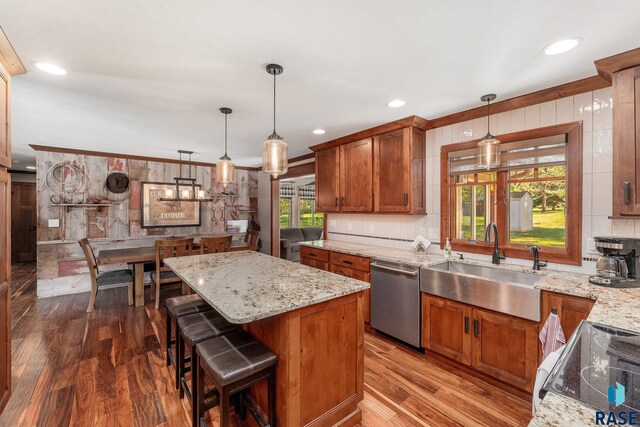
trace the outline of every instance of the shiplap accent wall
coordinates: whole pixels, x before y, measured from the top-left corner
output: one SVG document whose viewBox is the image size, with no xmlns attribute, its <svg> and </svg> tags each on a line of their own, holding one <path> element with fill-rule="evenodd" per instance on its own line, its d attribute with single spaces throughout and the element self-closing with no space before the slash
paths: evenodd
<svg viewBox="0 0 640 427">
<path fill-rule="evenodd" d="M 598 90 L 497 114 L 490 117 L 491 132 L 497 135 L 576 121 L 583 121 L 583 172 L 582 249 L 583 257 L 593 257 L 594 253 L 589 246 L 592 236 L 609 235 L 640 238 L 640 220 L 612 220 L 608 218 L 612 212 L 612 118 L 613 104 L 611 87 Z M 412 239 L 422 232 L 435 243 L 440 241 L 440 148 L 445 145 L 481 138 L 486 134 L 486 117 L 429 130 L 426 135 L 427 169 L 426 178 L 427 216 L 357 214 L 328 214 L 328 235 L 330 239 L 408 249 L 410 244 L 404 240 Z M 582 267 L 551 264 L 549 269 L 595 273 L 594 262 L 584 261 Z M 465 254 L 466 258 L 488 260 L 489 255 Z M 530 261 L 509 259 L 508 262 L 529 265 Z M 430 252 L 439 252 L 439 247 L 433 245 Z M 372 224 L 374 232 L 369 232 Z"/>
<path fill-rule="evenodd" d="M 141 208 L 140 193 L 142 181 L 171 182 L 180 173 L 179 164 L 122 158 L 37 151 L 38 260 L 37 270 L 38 280 L 38 297 L 51 296 L 88 291 L 91 287 L 87 264 L 78 242 L 80 238 L 88 237 L 97 254 L 101 249 L 152 246 L 157 236 L 183 236 L 225 232 L 225 222 L 221 217 L 224 200 L 201 204 L 201 227 L 141 228 Z M 62 162 L 72 163 L 85 172 L 86 184 L 84 193 L 74 196 L 74 202 L 103 200 L 108 198 L 105 182 L 108 174 L 112 172 L 122 172 L 130 176 L 129 196 L 122 204 L 110 207 L 84 209 L 59 207 L 53 204 L 50 199 L 52 195 L 45 183 L 45 175 L 51 166 Z M 258 172 L 236 169 L 234 182 L 226 190 L 239 195 L 238 204 L 243 207 L 258 210 Z M 223 190 L 223 186 L 215 182 L 215 167 L 198 166 L 193 168 L 192 172 L 204 189 L 219 195 Z M 251 219 L 248 215 L 239 213 L 236 209 L 227 207 L 226 219 Z M 48 228 L 48 219 L 60 219 L 60 227 Z M 104 266 L 104 270 L 126 268 L 126 266 Z M 187 174 L 187 168 L 183 166 L 183 177 Z"/>
</svg>

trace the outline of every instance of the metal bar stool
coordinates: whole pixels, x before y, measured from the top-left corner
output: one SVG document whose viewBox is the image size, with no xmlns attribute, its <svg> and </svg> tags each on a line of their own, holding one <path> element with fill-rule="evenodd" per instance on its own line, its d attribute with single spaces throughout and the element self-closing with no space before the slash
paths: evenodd
<svg viewBox="0 0 640 427">
<path fill-rule="evenodd" d="M 231 396 L 237 393 L 246 391 L 250 386 L 262 380 L 268 380 L 268 425 L 262 418 L 256 408 L 249 406 L 249 412 L 261 426 L 275 426 L 276 418 L 276 355 L 270 351 L 250 334 L 242 330 L 238 330 L 225 335 L 202 342 L 196 345 L 196 352 L 200 362 L 196 365 L 197 385 L 197 415 L 194 420 L 198 420 L 202 427 L 208 426 L 204 417 L 206 408 L 205 403 L 205 373 L 208 374 L 219 394 L 220 414 L 220 422 L 222 427 L 229 427 L 229 421 Z M 246 411 L 245 401 L 241 406 Z M 237 414 L 244 418 L 246 413 Z"/>
<path fill-rule="evenodd" d="M 213 308 L 197 294 L 189 294 L 166 299 L 165 304 L 167 309 L 166 328 L 165 350 L 166 354 L 166 365 L 168 366 L 173 363 L 176 367 L 176 358 L 171 347 L 178 341 L 172 338 L 171 326 L 174 325 L 176 338 L 178 338 L 178 326 L 177 322 L 180 317 L 213 310 Z M 180 383 L 178 373 L 176 368 L 176 389 L 179 389 Z"/>
<path fill-rule="evenodd" d="M 198 358 L 196 350 L 196 345 L 201 342 L 224 335 L 231 332 L 238 330 L 240 326 L 230 323 L 214 310 L 181 317 L 178 320 L 178 330 L 176 347 L 177 357 L 177 370 L 180 381 L 180 399 L 186 394 L 192 406 L 193 425 L 197 425 L 197 377 L 194 367 L 198 365 Z M 188 385 L 185 375 L 191 370 L 191 386 Z M 185 357 L 185 350 L 188 346 L 190 350 L 190 358 Z"/>
</svg>

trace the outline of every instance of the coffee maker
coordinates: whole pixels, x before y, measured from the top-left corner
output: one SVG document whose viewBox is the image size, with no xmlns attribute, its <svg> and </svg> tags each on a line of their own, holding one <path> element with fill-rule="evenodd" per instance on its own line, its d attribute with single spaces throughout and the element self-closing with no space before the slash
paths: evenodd
<svg viewBox="0 0 640 427">
<path fill-rule="evenodd" d="M 596 250 L 600 253 L 596 266 L 597 275 L 589 277 L 589 282 L 593 284 L 617 288 L 640 287 L 640 239 L 605 237 L 594 237 Z"/>
</svg>

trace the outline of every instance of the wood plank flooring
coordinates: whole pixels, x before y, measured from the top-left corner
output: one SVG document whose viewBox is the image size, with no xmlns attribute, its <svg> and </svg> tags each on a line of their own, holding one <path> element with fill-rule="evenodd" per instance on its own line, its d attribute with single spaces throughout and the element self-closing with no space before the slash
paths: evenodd
<svg viewBox="0 0 640 427">
<path fill-rule="evenodd" d="M 0 419 L 1 426 L 188 426 L 190 422 L 187 400 L 180 401 L 173 385 L 173 370 L 164 365 L 162 350 L 164 326 L 164 310 L 154 311 L 152 301 L 137 309 L 127 305 L 126 288 L 106 290 L 98 294 L 96 309 L 91 315 L 85 312 L 89 293 L 58 297 L 37 299 L 35 263 L 13 265 L 12 300 L 12 363 L 13 395 Z M 361 405 L 363 412 L 362 426 L 517 426 L 526 425 L 530 418 L 530 404 L 458 371 L 454 368 L 402 346 L 380 335 L 367 333 L 365 341 L 365 398 Z M 210 425 L 218 425 L 218 415 L 215 409 L 209 412 Z M 163 298 L 177 294 L 178 290 L 163 291 Z"/>
</svg>

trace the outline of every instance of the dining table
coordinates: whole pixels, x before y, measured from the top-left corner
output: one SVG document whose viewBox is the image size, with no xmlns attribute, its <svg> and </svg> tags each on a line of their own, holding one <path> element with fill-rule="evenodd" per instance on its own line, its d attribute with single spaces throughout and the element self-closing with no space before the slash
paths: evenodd
<svg viewBox="0 0 640 427">
<path fill-rule="evenodd" d="M 96 258 L 99 265 L 120 264 L 128 264 L 133 266 L 134 278 L 134 307 L 140 307 L 144 305 L 144 264 L 150 263 L 154 263 L 156 259 L 156 252 L 154 246 L 122 248 L 100 250 Z M 258 249 L 241 240 L 233 240 L 230 251 L 236 251 L 255 250 Z M 194 244 L 194 250 L 199 250 L 199 245 L 196 241 Z"/>
</svg>

